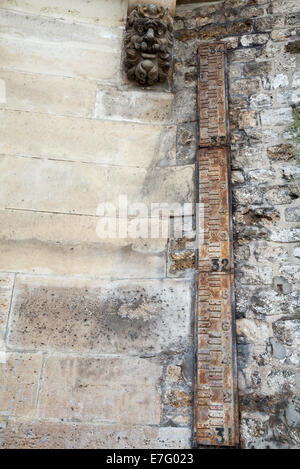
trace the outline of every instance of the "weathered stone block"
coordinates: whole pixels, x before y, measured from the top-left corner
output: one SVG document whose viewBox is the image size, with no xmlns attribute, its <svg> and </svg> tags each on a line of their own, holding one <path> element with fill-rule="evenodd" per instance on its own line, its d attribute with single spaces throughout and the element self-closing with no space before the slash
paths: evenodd
<svg viewBox="0 0 300 469">
<path fill-rule="evenodd" d="M 154 5 L 163 6 L 164 8 L 168 8 L 172 16 L 173 15 L 174 15 L 176 4 L 176 0 L 154 0 L 153 3 Z M 149 3 L 149 1 L 147 0 L 128 0 L 128 8 L 130 12 L 137 4 L 145 5 Z"/>
<path fill-rule="evenodd" d="M 197 67 L 197 59 L 196 54 L 197 52 L 198 42 L 196 39 L 192 39 L 186 42 L 180 41 L 182 40 L 177 40 L 175 35 L 174 40 L 174 54 L 176 58 L 176 62 L 184 63 L 184 64 Z"/>
<path fill-rule="evenodd" d="M 285 185 L 287 186 L 277 186 L 273 188 L 266 191 L 265 194 L 265 200 L 270 204 L 279 205 L 292 203 L 294 199 L 298 198 L 299 196 L 298 188 L 295 186 L 291 186 Z"/>
<path fill-rule="evenodd" d="M 286 221 L 291 222 L 300 222 L 300 207 L 298 206 L 294 207 L 288 208 L 285 210 L 285 217 Z"/>
<path fill-rule="evenodd" d="M 255 60 L 257 57 L 257 52 L 255 48 L 239 48 L 237 49 L 232 51 L 230 55 L 231 55 L 231 62 L 238 62 L 242 63 Z"/>
<path fill-rule="evenodd" d="M 196 153 L 197 126 L 198 125 L 195 122 L 191 123 L 182 124 L 177 126 L 176 153 L 177 164 L 187 164 L 195 161 Z"/>
<path fill-rule="evenodd" d="M 251 20 L 248 20 L 244 21 L 238 21 L 231 24 L 227 27 L 227 30 L 229 34 L 242 34 L 247 33 L 252 31 L 253 25 L 252 21 Z"/>
<path fill-rule="evenodd" d="M 181 42 L 186 42 L 194 40 L 196 37 L 196 33 L 195 31 L 191 31 L 182 30 L 178 31 L 175 31 L 174 35 L 175 39 L 176 39 Z"/>
<path fill-rule="evenodd" d="M 251 343 L 257 345 L 263 346 L 267 343 L 269 339 L 272 334 L 272 329 L 270 324 L 266 324 L 264 321 L 260 321 L 252 319 L 242 318 L 244 319 L 238 319 L 236 325 L 236 331 L 238 336 L 243 336 L 247 343 Z"/>
<path fill-rule="evenodd" d="M 234 36 L 232 37 L 225 37 L 223 40 L 222 38 L 220 39 L 221 41 L 226 43 L 227 50 L 233 50 L 237 48 L 239 43 L 239 37 Z"/>
<path fill-rule="evenodd" d="M 187 88 L 175 94 L 173 105 L 173 118 L 176 123 L 196 122 L 197 118 L 197 113 L 196 109 L 197 103 L 197 99 L 196 88 Z"/>
<path fill-rule="evenodd" d="M 297 72 L 297 71 L 293 74 L 292 81 L 292 87 L 297 88 L 300 86 L 300 72 Z"/>
<path fill-rule="evenodd" d="M 37 413 L 36 403 L 38 394 L 40 376 L 43 358 L 41 354 L 6 353 L 6 363 L 0 363 L 0 369 L 2 376 L 0 383 L 0 412 L 5 415 L 27 418 L 35 418 Z"/>
<path fill-rule="evenodd" d="M 258 79 L 237 79 L 233 81 L 230 81 L 229 86 L 230 94 L 237 95 L 249 95 L 257 91 L 260 87 L 260 83 Z"/>
<path fill-rule="evenodd" d="M 266 263 L 264 262 L 279 263 L 284 262 L 288 257 L 288 252 L 287 248 L 283 247 L 278 247 L 272 243 L 264 242 L 258 242 L 255 246 L 254 251 L 254 255 L 258 263 L 259 262 Z"/>
<path fill-rule="evenodd" d="M 272 88 L 275 89 L 280 88 L 284 88 L 288 86 L 289 82 L 288 76 L 285 74 L 277 74 L 272 80 Z"/>
<path fill-rule="evenodd" d="M 0 115 L 0 127 L 4 144 L 1 151 L 10 155 L 20 155 L 65 160 L 121 166 L 145 167 L 175 163 L 175 153 L 176 131 L 175 127 L 162 127 L 155 125 L 138 124 L 127 122 L 117 122 L 102 120 L 81 119 L 72 117 L 61 117 L 42 114 L 7 111 Z M 143 141 L 142 150 L 139 142 Z"/>
<path fill-rule="evenodd" d="M 3 46 L 2 63 L 4 67 L 13 71 L 18 71 L 54 75 L 74 77 L 78 77 L 84 79 L 98 80 L 102 82 L 108 81 L 114 83 L 118 81 L 120 65 L 120 57 L 121 39 L 113 36 L 109 42 L 96 50 L 79 48 L 77 50 L 71 46 L 59 44 L 59 46 L 51 43 L 46 43 L 42 42 L 38 44 L 22 40 L 8 38 L 1 41 Z"/>
<path fill-rule="evenodd" d="M 283 168 L 282 166 L 280 169 L 282 178 L 286 181 L 295 182 L 300 179 L 300 166 L 298 165 L 292 165 L 294 164 L 289 165 L 285 164 Z"/>
<path fill-rule="evenodd" d="M 62 19 L 70 20 L 81 23 L 81 22 L 92 23 L 111 27 L 114 26 L 123 26 L 125 21 L 127 10 L 126 2 L 122 0 L 91 0 L 64 0 L 63 2 L 60 0 L 30 0 L 30 2 L 23 0 L 1 0 L 1 8 L 8 9 L 15 11 L 30 13 L 37 15 L 47 16 Z"/>
<path fill-rule="evenodd" d="M 285 41 L 289 38 L 292 38 L 297 35 L 298 31 L 297 30 L 288 28 L 289 29 L 281 29 L 273 30 L 270 35 L 272 40 L 275 41 Z M 285 46 L 285 48 L 286 52 L 291 53 L 298 53 L 299 51 L 299 47 L 300 43 L 297 41 L 292 40 L 290 43 Z"/>
<path fill-rule="evenodd" d="M 265 108 L 266 108 L 270 107 L 273 101 L 273 97 L 267 94 L 263 93 L 259 93 L 255 95 L 252 95 L 250 98 L 250 107 L 254 109 Z"/>
<path fill-rule="evenodd" d="M 284 12 L 288 12 L 290 13 L 299 11 L 299 4 L 297 0 L 274 0 L 271 5 L 269 9 L 269 12 L 273 14 L 275 13 L 282 14 L 283 10 Z"/>
<path fill-rule="evenodd" d="M 114 43 L 114 39 L 121 37 L 122 33 L 120 28 L 115 28 L 110 25 L 110 28 L 81 23 L 75 23 L 52 18 L 6 10 L 1 11 L 0 23 L 2 27 L 1 36 L 6 38 L 17 39 L 22 35 L 22 43 L 24 39 L 32 41 L 50 43 L 57 46 L 62 47 L 63 43 L 71 43 L 74 49 L 86 48 L 90 50 L 96 49 L 102 46 L 109 46 L 109 41 L 111 41 L 111 47 Z M 35 47 L 38 47 L 35 42 Z"/>
<path fill-rule="evenodd" d="M 173 82 L 173 90 L 174 94 L 186 88 L 196 88 L 197 76 L 196 67 L 195 65 L 183 64 L 179 62 L 174 63 Z M 172 112 L 176 113 L 176 109 Z"/>
<path fill-rule="evenodd" d="M 70 23 L 58 20 L 42 18 L 38 16 L 24 15 L 8 11 L 3 11 L 0 19 L 0 23 L 3 29 L 2 35 L 2 66 L 11 70 L 55 75 L 74 76 L 96 80 L 117 82 L 119 76 L 121 55 L 122 33 L 120 29 L 114 28 L 97 27 L 92 25 Z"/>
<path fill-rule="evenodd" d="M 300 258 L 300 247 L 296 247 L 293 251 L 294 256 L 298 258 Z"/>
<path fill-rule="evenodd" d="M 268 287 L 259 288 L 252 286 L 243 287 L 240 283 L 237 291 L 238 305 L 240 317 L 251 317 L 266 318 L 273 315 L 280 318 L 289 315 L 294 316 L 296 311 L 300 308 L 300 302 L 298 291 L 293 291 L 287 294 L 277 290 L 272 287 Z"/>
<path fill-rule="evenodd" d="M 175 352 L 187 346 L 191 339 L 191 297 L 190 282 L 169 280 L 149 280 L 99 281 L 55 277 L 18 276 L 16 281 L 10 332 L 8 339 L 10 346 L 26 349 L 107 353 L 120 353 L 146 355 L 170 351 Z"/>
<path fill-rule="evenodd" d="M 242 171 L 234 170 L 236 171 L 232 171 L 231 176 L 231 178 L 232 184 L 240 184 L 244 183 L 245 179 Z"/>
<path fill-rule="evenodd" d="M 270 32 L 276 27 L 282 27 L 284 24 L 284 17 L 282 15 L 275 17 L 269 16 L 261 18 L 256 19 L 255 22 L 255 30 L 259 32 Z"/>
<path fill-rule="evenodd" d="M 0 268 L 13 271 L 49 274 L 72 274 L 111 278 L 162 278 L 165 273 L 165 259 L 166 239 L 134 239 L 126 238 L 100 239 L 97 234 L 98 218 L 94 217 L 59 214 L 42 213 L 5 210 L 0 212 L 1 239 L 0 248 Z"/>
<path fill-rule="evenodd" d="M 299 320 L 295 319 L 288 320 L 284 319 L 282 320 L 278 320 L 273 323 L 272 327 L 276 340 L 288 346 L 297 348 L 300 338 L 300 325 Z"/>
<path fill-rule="evenodd" d="M 291 292 L 292 291 L 292 287 L 291 283 L 288 282 L 284 276 L 275 276 L 273 279 L 273 288 L 279 293 L 287 294 Z M 279 271 L 281 274 L 281 269 Z"/>
<path fill-rule="evenodd" d="M 234 247 L 234 258 L 236 263 L 246 260 L 248 260 L 251 254 L 250 247 L 246 245 L 240 245 L 242 246 L 236 245 Z"/>
<path fill-rule="evenodd" d="M 209 24 L 218 24 L 224 23 L 226 22 L 224 14 L 217 12 L 214 11 L 213 13 L 209 14 L 206 15 L 205 13 L 201 8 L 199 13 L 194 19 L 195 25 L 198 28 L 202 27 Z M 191 20 L 186 20 L 184 25 L 188 28 L 190 27 L 189 25 Z"/>
<path fill-rule="evenodd" d="M 108 423 L 131 424 L 147 424 L 158 425 L 160 420 L 160 400 L 159 383 L 162 373 L 162 366 L 153 359 L 145 359 L 130 357 L 116 358 L 99 358 L 50 357 L 46 359 L 43 375 L 43 380 L 40 392 L 39 407 L 39 414 L 41 418 L 76 419 L 92 422 L 102 420 Z"/>
<path fill-rule="evenodd" d="M 245 47 L 262 45 L 266 43 L 268 41 L 269 37 L 269 35 L 267 34 L 253 34 L 251 35 L 246 35 L 241 37 L 240 42 L 241 40 L 241 45 Z"/>
<path fill-rule="evenodd" d="M 140 202 L 145 203 L 150 210 L 150 203 L 193 203 L 193 167 L 189 166 L 169 168 L 152 168 L 148 170 L 141 168 L 130 168 L 114 166 L 104 167 L 100 165 L 16 157 L 2 157 L 0 161 L 1 175 L 0 195 L 2 208 L 12 208 L 63 213 L 94 215 L 99 204 L 108 202 L 114 204 L 115 208 L 119 206 L 119 196 L 125 194 L 129 204 Z M 14 187 L 18 187 L 18 192 L 15 191 Z M 72 177 L 69 177 L 71 171 Z"/>
<path fill-rule="evenodd" d="M 291 284 L 295 284 L 300 281 L 300 268 L 299 264 L 293 265 L 291 265 L 287 264 L 280 267 L 279 271 L 280 275 L 281 275 L 288 280 Z"/>
<path fill-rule="evenodd" d="M 271 72 L 272 68 L 272 63 L 267 61 L 261 62 L 253 61 L 245 64 L 243 68 L 244 73 L 246 77 L 265 76 L 269 74 Z"/>
<path fill-rule="evenodd" d="M 94 112 L 94 103 L 96 88 L 96 83 L 86 80 L 77 80 L 72 78 L 30 74 L 25 74 L 20 72 L 0 70 L 0 79 L 4 81 L 6 90 L 4 103 L 1 108 L 63 115 L 74 115 L 84 117 L 92 117 Z M 24 119 L 23 126 L 29 125 L 30 117 L 23 114 Z M 20 137 L 24 137 L 21 129 L 19 129 Z M 40 138 L 46 132 L 46 128 L 40 135 Z M 15 120 L 16 125 L 20 124 L 20 120 Z M 26 141 L 23 140 L 24 146 Z"/>
<path fill-rule="evenodd" d="M 269 237 L 271 241 L 280 242 L 286 242 L 284 243 L 295 242 L 300 241 L 300 229 L 294 228 L 273 228 L 270 233 Z"/>
<path fill-rule="evenodd" d="M 172 93 L 162 92 L 126 91 L 120 91 L 116 89 L 99 87 L 97 92 L 95 114 L 96 119 L 123 120 L 127 120 L 137 122 L 170 123 L 172 119 L 172 104 L 174 97 Z M 155 128 L 151 130 L 155 133 Z"/>
<path fill-rule="evenodd" d="M 276 176 L 276 174 L 274 170 L 266 169 L 257 169 L 253 170 L 249 170 L 248 175 L 249 180 L 256 183 L 261 184 L 266 184 L 267 182 L 271 183 L 275 180 Z"/>
<path fill-rule="evenodd" d="M 258 189 L 254 187 L 248 186 L 242 186 L 244 187 L 234 188 L 233 191 L 233 196 L 234 204 L 246 205 L 247 206 L 252 204 L 257 205 L 261 204 L 262 202 L 262 196 L 263 198 L 262 192 Z"/>
<path fill-rule="evenodd" d="M 285 23 L 289 25 L 300 25 L 300 13 L 298 12 L 296 13 L 287 15 L 285 19 Z"/>
<path fill-rule="evenodd" d="M 247 111 L 243 111 L 239 113 L 238 121 L 239 129 L 244 129 L 248 127 L 253 127 L 257 126 L 257 119 L 256 112 L 254 111 L 249 111 L 251 110 Z"/>
<path fill-rule="evenodd" d="M 291 90 L 287 91 L 277 92 L 277 101 L 279 105 L 283 105 L 287 106 L 287 105 L 291 106 L 295 105 L 295 106 L 299 103 L 300 99 L 300 89 L 296 90 Z"/>
<path fill-rule="evenodd" d="M 261 112 L 261 121 L 263 126 L 281 126 L 279 127 L 285 126 L 292 123 L 293 122 L 293 118 L 291 108 L 283 108 L 279 109 L 265 110 Z"/>
<path fill-rule="evenodd" d="M 239 147 L 236 151 L 232 151 L 232 164 L 235 169 L 259 169 L 263 166 L 267 169 L 270 165 L 270 164 L 266 149 L 263 145 L 259 145 L 246 145 L 241 148 Z"/>
<path fill-rule="evenodd" d="M 295 151 L 293 145 L 284 143 L 285 144 L 279 144 L 274 146 L 267 149 L 268 153 L 272 159 L 277 160 L 287 161 L 295 157 Z"/>
<path fill-rule="evenodd" d="M 226 27 L 225 23 L 224 25 L 217 25 L 213 27 L 209 26 L 211 25 L 201 28 L 198 34 L 199 39 L 203 41 L 212 40 L 210 39 L 215 39 L 215 40 L 227 34 Z M 234 34 L 234 32 L 230 31 L 230 33 Z"/>
<path fill-rule="evenodd" d="M 200 38 L 211 41 L 221 34 L 219 41 L 229 42 L 230 111 L 232 131 L 233 182 L 241 185 L 235 190 L 236 276 L 242 445 L 246 448 L 299 446 L 295 370 L 299 362 L 297 316 L 300 294 L 296 291 L 297 271 L 296 265 L 298 230 L 287 226 L 298 222 L 297 195 L 293 187 L 297 172 L 292 163 L 295 148 L 281 141 L 291 122 L 290 106 L 298 103 L 296 57 L 285 51 L 288 36 L 294 33 L 298 0 L 276 0 L 267 5 L 265 0 L 228 0 L 226 4 L 190 5 L 177 7 L 179 39 L 175 45 L 174 91 L 178 92 L 173 104 L 170 93 L 126 91 L 119 86 L 122 38 L 121 28 L 127 8 L 126 2 L 95 0 L 53 1 L 3 0 L 5 9 L 18 10 L 18 14 L 4 12 L 2 38 L 6 48 L 2 58 L 8 107 L 38 113 L 35 118 L 28 113 L 5 113 L 3 128 L 5 151 L 8 155 L 35 157 L 37 162 L 15 164 L 13 159 L 3 157 L 0 196 L 5 204 L 0 214 L 1 233 L 0 265 L 6 271 L 31 271 L 35 276 L 18 276 L 10 325 L 9 347 L 25 347 L 28 355 L 32 349 L 50 351 L 40 398 L 42 420 L 35 420 L 35 411 L 20 411 L 21 418 L 0 422 L 0 428 L 6 428 L 3 447 L 146 448 L 190 447 L 190 429 L 192 373 L 185 373 L 180 350 L 191 344 L 189 280 L 152 280 L 166 275 L 166 239 L 111 240 L 107 243 L 97 237 L 95 212 L 100 196 L 115 200 L 123 186 L 135 202 L 137 197 L 148 202 L 155 196 L 172 201 L 193 199 L 192 167 L 188 166 L 185 173 L 170 169 L 175 163 L 185 165 L 193 161 L 196 148 L 196 53 Z M 192 260 L 193 251 L 174 250 L 172 259 L 178 266 Z M 149 280 L 113 281 L 85 280 L 81 277 L 142 277 Z M 95 119 L 44 118 L 44 112 L 111 120 L 106 124 Z M 164 127 L 116 123 L 122 119 L 164 123 Z M 98 85 L 98 106 L 96 114 L 91 114 L 91 94 Z M 175 126 L 169 125 L 170 109 L 177 124 L 177 154 L 175 158 Z M 273 204 L 294 203 L 288 209 L 265 207 L 266 202 Z M 49 273 L 81 275 L 77 278 L 50 278 Z M 101 353 L 124 353 L 124 357 L 100 357 Z M 4 309 L 6 315 L 9 286 L 4 293 Z M 45 210 L 68 210 L 60 214 L 41 213 Z M 39 159 L 70 160 L 42 164 Z M 17 384 L 13 396 L 22 393 L 22 384 Z M 176 319 L 170 317 L 170 304 L 176 313 Z M 297 48 L 296 41 L 291 41 L 290 52 Z M 142 356 L 160 354 L 157 358 L 136 358 Z M 112 82 L 109 90 L 103 87 L 105 81 Z M 67 20 L 47 21 L 47 16 Z M 19 211 L 6 209 L 12 204 Z M 38 271 L 48 276 L 37 277 Z"/>
<path fill-rule="evenodd" d="M 242 284 L 253 285 L 257 284 L 258 285 L 263 284 L 268 285 L 272 284 L 272 266 L 261 266 L 245 265 L 241 266 L 236 274 L 238 281 Z"/>
<path fill-rule="evenodd" d="M 277 224 L 280 219 L 280 212 L 274 208 L 264 207 L 252 207 L 248 208 L 241 209 L 235 213 L 235 219 L 237 223 L 237 228 L 239 223 L 240 224 L 244 225 L 246 229 L 251 226 L 254 227 L 257 225 L 261 227 L 262 224 L 267 226 Z"/>
<path fill-rule="evenodd" d="M 4 336 L 5 336 L 8 317 L 14 281 L 14 274 L 10 273 L 5 273 L 0 272 L 0 353 L 4 348 Z"/>
<path fill-rule="evenodd" d="M 168 266 L 168 276 L 175 277 L 184 278 L 189 277 L 193 278 L 194 274 L 194 270 L 196 265 L 196 256 L 195 251 L 191 250 L 170 250 Z"/>
<path fill-rule="evenodd" d="M 7 449 L 95 449 L 167 449 L 190 448 L 190 444 L 191 432 L 190 428 L 160 427 L 141 425 L 99 424 L 88 424 L 61 422 L 51 422 L 44 420 L 38 420 L 26 422 L 10 419 L 7 426 L 1 447 Z"/>
</svg>

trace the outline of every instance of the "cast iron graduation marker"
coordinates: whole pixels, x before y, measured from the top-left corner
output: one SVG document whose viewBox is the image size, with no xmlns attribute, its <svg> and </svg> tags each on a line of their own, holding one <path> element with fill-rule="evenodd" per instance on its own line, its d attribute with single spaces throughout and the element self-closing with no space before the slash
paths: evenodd
<svg viewBox="0 0 300 469">
<path fill-rule="evenodd" d="M 198 258 L 196 338 L 197 346 L 197 362 L 195 394 L 194 437 L 195 445 L 230 446 L 237 446 L 238 440 L 237 378 L 236 360 L 234 302 L 231 208 L 229 130 L 227 91 L 227 74 L 226 45 L 222 43 L 200 45 L 198 52 L 198 97 L 199 143 L 197 159 L 199 182 L 199 201 L 204 210 L 204 225 L 197 228 L 203 231 L 203 236 L 199 236 Z"/>
</svg>

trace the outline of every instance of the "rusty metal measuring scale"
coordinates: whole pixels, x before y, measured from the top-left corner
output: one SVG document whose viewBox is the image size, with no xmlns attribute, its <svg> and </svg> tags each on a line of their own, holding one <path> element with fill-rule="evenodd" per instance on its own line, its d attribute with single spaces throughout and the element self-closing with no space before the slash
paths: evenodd
<svg viewBox="0 0 300 469">
<path fill-rule="evenodd" d="M 232 242 L 229 133 L 227 80 L 227 58 L 226 45 L 222 43 L 200 45 L 198 52 L 198 99 L 199 143 L 197 157 L 199 203 L 203 210 L 202 225 L 197 228 L 203 232 L 198 238 L 198 265 L 195 333 L 197 346 L 197 363 L 195 391 L 194 438 L 196 445 L 227 446 L 236 446 L 238 442 L 237 380 L 234 307 L 234 280 Z"/>
</svg>

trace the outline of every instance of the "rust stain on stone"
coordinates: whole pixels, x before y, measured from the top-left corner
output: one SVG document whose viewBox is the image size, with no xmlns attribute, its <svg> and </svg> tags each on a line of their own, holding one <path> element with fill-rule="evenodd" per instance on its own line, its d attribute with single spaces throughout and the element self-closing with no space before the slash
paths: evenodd
<svg viewBox="0 0 300 469">
<path fill-rule="evenodd" d="M 195 267 L 195 252 L 191 251 L 184 251 L 182 252 L 174 252 L 171 254 L 172 264 L 171 268 L 173 269 L 180 270 L 190 269 Z"/>
<path fill-rule="evenodd" d="M 180 390 L 176 391 L 167 391 L 167 396 L 169 403 L 172 407 L 179 408 L 183 408 L 190 407 L 192 403 L 191 400 L 191 396 L 185 392 Z"/>
</svg>

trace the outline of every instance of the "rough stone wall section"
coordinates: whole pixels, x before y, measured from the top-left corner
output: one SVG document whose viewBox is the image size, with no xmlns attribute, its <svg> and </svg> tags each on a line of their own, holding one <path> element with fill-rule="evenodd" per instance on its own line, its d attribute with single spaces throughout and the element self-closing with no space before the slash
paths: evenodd
<svg viewBox="0 0 300 469">
<path fill-rule="evenodd" d="M 182 5 L 176 9 L 176 46 L 174 78 L 178 99 L 182 98 L 187 113 L 186 122 L 179 131 L 179 142 L 185 141 L 186 156 L 195 152 L 195 131 L 196 53 L 199 42 L 226 41 L 229 51 L 229 85 L 234 218 L 234 241 L 236 280 L 239 383 L 241 444 L 243 448 L 299 448 L 300 440 L 299 341 L 300 333 L 299 310 L 299 243 L 300 239 L 299 218 L 299 149 L 300 57 L 296 39 L 299 34 L 300 9 L 298 0 L 229 0 L 212 4 L 194 5 Z"/>
</svg>

